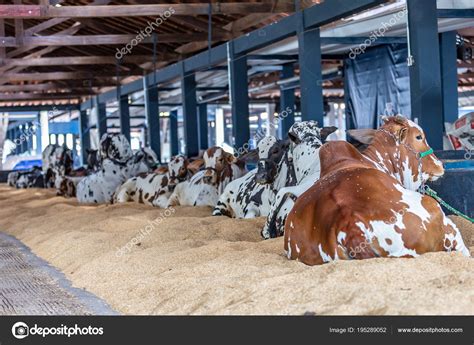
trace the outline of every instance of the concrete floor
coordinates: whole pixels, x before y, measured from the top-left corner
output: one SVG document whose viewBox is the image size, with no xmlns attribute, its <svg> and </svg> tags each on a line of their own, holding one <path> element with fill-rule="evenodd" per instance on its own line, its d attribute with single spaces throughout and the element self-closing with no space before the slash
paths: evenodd
<svg viewBox="0 0 474 345">
<path fill-rule="evenodd" d="M 111 315 L 116 314 L 106 303 L 95 296 L 81 289 L 73 288 L 63 274 L 35 255 L 25 246 L 21 242 L 10 236 L 0 232 L 0 315 Z"/>
</svg>

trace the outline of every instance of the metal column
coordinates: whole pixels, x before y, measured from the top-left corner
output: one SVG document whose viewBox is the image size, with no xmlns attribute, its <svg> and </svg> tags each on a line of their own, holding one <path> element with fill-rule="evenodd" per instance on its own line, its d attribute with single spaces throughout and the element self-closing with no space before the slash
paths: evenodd
<svg viewBox="0 0 474 345">
<path fill-rule="evenodd" d="M 107 121 L 106 108 L 106 104 L 104 103 L 100 103 L 98 97 L 96 97 L 97 117 L 97 126 L 99 138 L 99 140 L 102 138 L 103 134 L 107 133 Z"/>
<path fill-rule="evenodd" d="M 207 103 L 202 103 L 198 105 L 199 128 L 199 148 L 202 150 L 206 150 L 208 147 L 208 122 Z"/>
<path fill-rule="evenodd" d="M 41 122 L 40 113 L 38 113 L 37 118 L 37 120 L 35 124 L 36 130 L 36 150 L 37 154 L 41 154 L 42 152 L 42 141 Z"/>
<path fill-rule="evenodd" d="M 161 143 L 160 128 L 159 105 L 159 100 L 158 89 L 156 85 L 148 86 L 148 78 L 144 78 L 144 82 L 145 110 L 147 125 L 147 130 L 146 135 L 148 144 L 153 151 L 158 155 L 158 158 L 161 162 Z"/>
<path fill-rule="evenodd" d="M 187 157 L 199 156 L 199 145 L 198 141 L 199 135 L 198 128 L 197 113 L 196 86 L 195 75 L 193 74 L 186 75 L 182 74 L 181 79 L 181 87 L 183 111 L 184 130 L 185 148 L 186 146 L 185 153 Z"/>
<path fill-rule="evenodd" d="M 169 119 L 170 121 L 169 125 L 170 135 L 170 145 L 171 157 L 179 154 L 178 132 L 178 114 L 177 110 L 171 110 L 170 113 Z"/>
<path fill-rule="evenodd" d="M 409 46 L 411 50 L 412 62 L 409 68 L 410 80 L 412 118 L 417 118 L 420 126 L 424 129 L 428 143 L 436 150 L 441 150 L 443 147 L 443 112 L 441 80 L 437 18 L 437 5 L 436 0 L 407 0 L 409 35 Z"/>
<path fill-rule="evenodd" d="M 301 106 L 302 120 L 314 120 L 318 121 L 319 125 L 323 127 L 323 120 L 324 112 L 322 83 L 321 60 L 321 45 L 320 32 L 319 28 L 306 31 L 304 29 L 303 13 L 300 11 L 298 23 L 298 44 L 299 56 L 300 78 Z"/>
<path fill-rule="evenodd" d="M 120 128 L 121 134 L 125 135 L 125 136 L 130 143 L 130 115 L 129 102 L 128 95 L 121 95 L 119 101 L 119 108 Z"/>
<path fill-rule="evenodd" d="M 443 111 L 443 122 L 448 122 L 452 123 L 458 119 L 458 84 L 457 63 L 456 40 L 456 32 L 454 31 L 441 33 L 439 34 L 440 50 L 441 72 L 442 97 Z"/>
<path fill-rule="evenodd" d="M 282 139 L 286 138 L 288 132 L 290 128 L 294 123 L 295 101 L 295 94 L 294 89 L 284 89 L 282 85 L 280 88 L 280 127 L 280 131 Z M 283 68 L 281 74 L 281 79 L 285 79 L 290 78 L 294 76 L 294 68 L 293 63 L 288 63 L 283 65 Z"/>
<path fill-rule="evenodd" d="M 79 122 L 79 132 L 81 147 L 81 160 L 84 165 L 88 164 L 87 163 L 87 150 L 90 149 L 90 134 L 88 117 L 87 112 L 86 110 L 82 110 L 80 111 Z"/>
<path fill-rule="evenodd" d="M 248 89 L 247 66 L 247 56 L 236 56 L 234 53 L 234 46 L 233 41 L 227 43 L 228 64 L 229 68 L 228 69 L 230 101 L 232 113 L 232 125 L 234 140 L 234 146 L 237 150 L 249 142 L 250 138 L 249 108 Z"/>
</svg>

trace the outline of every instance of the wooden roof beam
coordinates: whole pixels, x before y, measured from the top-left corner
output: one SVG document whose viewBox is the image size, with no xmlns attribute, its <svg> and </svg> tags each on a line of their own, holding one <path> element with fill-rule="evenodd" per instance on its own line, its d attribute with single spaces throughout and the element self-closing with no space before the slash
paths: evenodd
<svg viewBox="0 0 474 345">
<path fill-rule="evenodd" d="M 0 5 L 0 18 L 15 19 L 74 18 L 122 17 L 145 16 L 155 16 L 164 15 L 167 10 L 172 15 L 204 15 L 208 14 L 208 3 L 178 3 L 176 4 L 115 5 L 107 6 L 64 6 L 60 7 L 39 5 Z M 295 9 L 292 1 L 273 1 L 271 2 L 247 3 L 223 3 L 219 2 L 211 4 L 213 14 L 235 14 L 258 13 L 278 13 L 291 12 Z"/>
</svg>

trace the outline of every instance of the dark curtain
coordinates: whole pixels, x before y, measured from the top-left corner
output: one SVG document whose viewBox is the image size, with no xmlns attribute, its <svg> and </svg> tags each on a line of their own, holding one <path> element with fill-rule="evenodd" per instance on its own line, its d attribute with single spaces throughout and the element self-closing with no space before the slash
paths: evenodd
<svg viewBox="0 0 474 345">
<path fill-rule="evenodd" d="M 378 115 L 386 115 L 401 114 L 411 118 L 410 101 L 410 85 L 407 62 L 407 44 L 394 44 L 370 48 L 353 59 L 347 58 L 345 62 L 346 104 L 348 117 L 347 122 L 350 128 L 377 128 L 380 121 Z"/>
</svg>

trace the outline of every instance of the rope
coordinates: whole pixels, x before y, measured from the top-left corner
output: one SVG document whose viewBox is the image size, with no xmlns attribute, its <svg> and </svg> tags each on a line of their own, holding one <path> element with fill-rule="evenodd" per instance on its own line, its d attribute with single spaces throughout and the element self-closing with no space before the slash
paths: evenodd
<svg viewBox="0 0 474 345">
<path fill-rule="evenodd" d="M 423 194 L 424 194 L 428 195 L 432 197 L 442 205 L 449 210 L 455 214 L 471 222 L 472 223 L 474 223 L 474 219 L 462 213 L 454 208 L 439 197 L 436 191 L 432 190 L 429 186 L 425 185 L 421 190 Z"/>
</svg>

